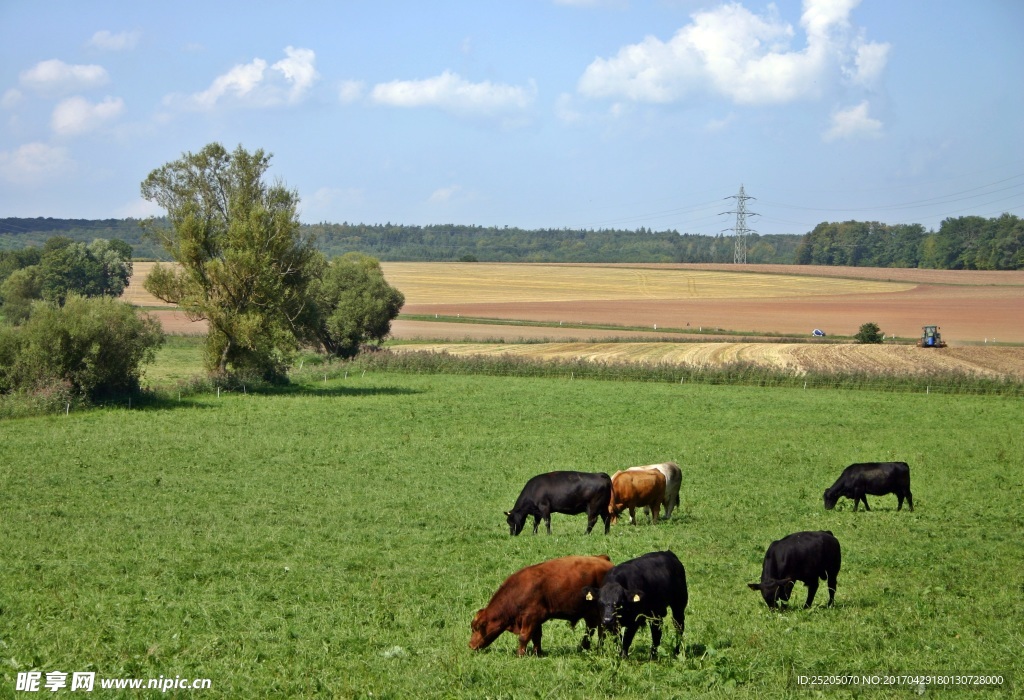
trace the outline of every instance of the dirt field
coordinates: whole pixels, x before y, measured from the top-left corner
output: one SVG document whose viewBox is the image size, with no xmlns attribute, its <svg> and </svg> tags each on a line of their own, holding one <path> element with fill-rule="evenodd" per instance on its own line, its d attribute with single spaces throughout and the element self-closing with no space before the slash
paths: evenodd
<svg viewBox="0 0 1024 700">
<path fill-rule="evenodd" d="M 522 353 L 555 357 L 580 356 L 598 359 L 698 364 L 746 361 L 803 371 L 836 370 L 909 373 L 944 370 L 1024 376 L 1024 348 L 990 346 L 994 343 L 1024 343 L 1024 272 L 951 271 L 758 265 L 627 265 L 382 263 L 386 278 L 407 296 L 403 315 L 393 323 L 393 337 L 400 340 L 529 342 L 526 346 L 496 345 L 431 346 L 451 352 Z M 751 335 L 778 334 L 806 337 L 817 327 L 832 335 L 853 335 L 863 322 L 876 322 L 887 335 L 914 339 L 924 323 L 939 324 L 951 348 L 935 352 L 904 346 L 864 346 L 791 343 L 737 342 L 737 337 L 718 335 L 719 329 Z M 207 324 L 189 321 L 183 313 L 147 294 L 141 284 L 154 263 L 136 263 L 136 274 L 125 295 L 128 300 L 151 309 L 169 333 L 203 334 Z M 516 325 L 440 322 L 407 318 L 410 314 L 519 321 Z M 631 330 L 572 328 L 568 324 L 615 324 Z M 563 327 L 530 325 L 530 321 L 567 324 Z M 647 342 L 601 342 L 615 339 Z"/>
<path fill-rule="evenodd" d="M 939 324 L 948 343 L 1024 342 L 1024 272 L 951 271 L 746 265 L 734 267 L 742 272 L 724 270 L 733 266 L 538 265 L 434 264 L 384 263 L 385 276 L 407 295 L 403 314 L 454 316 L 577 324 L 609 323 L 637 327 L 721 329 L 751 334 L 778 333 L 808 336 L 815 327 L 833 335 L 852 336 L 864 322 L 876 322 L 886 334 L 915 339 L 924 324 Z M 558 286 L 560 276 L 579 281 L 580 292 L 572 285 Z M 396 328 L 397 338 L 434 337 L 438 335 L 403 334 Z M 490 291 L 476 291 L 490 281 Z"/>
</svg>

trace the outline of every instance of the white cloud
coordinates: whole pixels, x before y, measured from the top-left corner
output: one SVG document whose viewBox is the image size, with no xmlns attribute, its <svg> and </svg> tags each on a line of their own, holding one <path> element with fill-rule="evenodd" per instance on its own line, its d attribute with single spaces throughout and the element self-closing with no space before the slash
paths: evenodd
<svg viewBox="0 0 1024 700">
<path fill-rule="evenodd" d="M 339 101 L 345 104 L 353 103 L 361 99 L 365 88 L 364 83 L 360 81 L 344 81 L 339 85 L 338 94 Z"/>
<path fill-rule="evenodd" d="M 14 184 L 32 184 L 62 173 L 73 167 L 73 163 L 69 157 L 66 149 L 38 142 L 23 145 L 13 152 L 0 151 L 0 176 Z"/>
<path fill-rule="evenodd" d="M 75 96 L 64 100 L 57 105 L 53 112 L 50 125 L 59 136 L 73 136 L 93 130 L 110 120 L 115 118 L 123 111 L 124 103 L 121 98 L 106 97 L 102 102 L 94 104 L 82 97 Z"/>
<path fill-rule="evenodd" d="M 11 109 L 21 103 L 24 97 L 22 92 L 14 88 L 12 88 L 5 91 L 2 97 L 0 97 L 0 107 L 7 109 Z"/>
<path fill-rule="evenodd" d="M 869 105 L 866 100 L 859 104 L 846 110 L 839 110 L 833 113 L 830 129 L 823 136 L 824 140 L 829 142 L 841 139 L 850 139 L 860 137 L 876 137 L 881 134 L 882 126 L 881 121 L 872 118 L 868 115 Z"/>
<path fill-rule="evenodd" d="M 526 111 L 535 99 L 536 87 L 532 82 L 526 87 L 492 83 L 488 81 L 472 84 L 451 71 L 444 71 L 441 75 L 423 80 L 403 81 L 399 80 L 378 84 L 372 89 L 370 97 L 375 103 L 396 107 L 410 108 L 417 107 L 434 107 L 459 116 L 499 117 L 520 114 Z"/>
<path fill-rule="evenodd" d="M 280 71 L 290 86 L 288 101 L 294 102 L 300 99 L 311 87 L 319 77 L 315 67 L 315 52 L 310 49 L 296 48 L 289 46 L 285 48 L 286 58 L 279 61 L 271 66 L 272 70 Z"/>
<path fill-rule="evenodd" d="M 165 104 L 177 104 L 191 109 L 210 110 L 222 104 L 227 104 L 251 107 L 270 107 L 299 102 L 319 77 L 315 67 L 315 53 L 311 50 L 288 46 L 284 49 L 287 57 L 268 67 L 267 61 L 257 57 L 249 63 L 236 65 L 215 79 L 207 89 L 183 98 L 176 95 L 170 95 L 164 99 Z"/>
<path fill-rule="evenodd" d="M 861 32 L 852 31 L 848 16 L 860 0 L 805 0 L 801 24 L 808 40 L 804 47 L 794 50 L 790 45 L 796 31 L 777 17 L 774 5 L 764 17 L 755 14 L 736 2 L 693 14 L 691 23 L 678 30 L 668 42 L 649 35 L 641 42 L 623 47 L 612 58 L 597 58 L 588 66 L 578 82 L 579 93 L 592 98 L 626 99 L 639 102 L 666 103 L 683 100 L 699 92 L 717 93 L 738 104 L 776 104 L 817 97 L 825 85 L 844 74 L 860 81 L 877 78 L 884 68 L 889 45 L 866 43 Z"/>
<path fill-rule="evenodd" d="M 462 187 L 459 185 L 452 185 L 447 187 L 437 189 L 430 195 L 429 200 L 430 202 L 441 203 L 450 201 L 455 195 L 461 191 Z"/>
<path fill-rule="evenodd" d="M 133 49 L 137 44 L 141 36 L 141 31 L 127 31 L 114 34 L 108 30 L 100 30 L 95 33 L 87 43 L 87 46 L 99 49 L 111 51 L 120 51 Z"/>
<path fill-rule="evenodd" d="M 855 69 L 851 76 L 852 82 L 867 87 L 874 85 L 879 79 L 887 63 L 890 44 L 866 43 L 857 48 L 855 60 Z"/>
<path fill-rule="evenodd" d="M 72 92 L 97 87 L 105 84 L 110 80 L 106 70 L 98 65 L 69 65 L 58 59 L 51 59 L 39 63 L 33 67 L 21 73 L 19 77 L 22 85 L 35 91 L 48 94 Z"/>
</svg>

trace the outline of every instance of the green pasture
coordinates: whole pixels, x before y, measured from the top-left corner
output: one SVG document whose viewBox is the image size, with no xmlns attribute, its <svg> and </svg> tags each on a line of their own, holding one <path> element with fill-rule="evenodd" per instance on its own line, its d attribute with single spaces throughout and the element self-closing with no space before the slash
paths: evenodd
<svg viewBox="0 0 1024 700">
<path fill-rule="evenodd" d="M 799 674 L 996 672 L 1014 683 L 1024 681 L 1024 469 L 1020 398 L 529 378 L 401 374 L 372 371 L 275 391 L 205 395 L 151 402 L 141 409 L 111 408 L 0 422 L 0 697 L 30 697 L 14 690 L 18 671 L 95 671 L 98 677 L 210 678 L 210 691 L 123 691 L 123 697 L 602 698 L 847 696 L 917 697 L 916 688 L 805 691 L 794 684 Z M 582 631 L 557 620 L 544 625 L 545 658 L 517 658 L 507 633 L 485 652 L 469 651 L 470 620 L 506 576 L 524 566 L 561 555 L 608 553 L 615 562 L 667 547 L 686 566 L 690 595 L 683 658 L 670 658 L 671 632 L 657 661 L 645 660 L 651 636 L 641 631 L 628 661 L 619 661 L 612 641 L 589 653 L 576 650 Z M 584 517 L 553 516 L 553 535 L 510 537 L 503 516 L 529 476 L 555 469 L 603 471 L 672 459 L 683 467 L 682 512 L 665 523 L 614 526 L 610 535 L 584 535 Z M 797 584 L 794 610 L 772 613 L 746 584 L 758 579 L 765 549 L 772 540 L 807 529 L 829 529 L 843 545 L 836 606 L 827 610 L 824 586 L 813 609 L 803 611 L 804 588 Z M 916 512 L 897 512 L 895 496 L 870 498 L 873 512 L 855 512 L 846 500 L 832 513 L 822 510 L 822 492 L 849 462 L 898 459 L 910 463 Z M 1004 690 L 969 697 L 998 697 Z"/>
</svg>

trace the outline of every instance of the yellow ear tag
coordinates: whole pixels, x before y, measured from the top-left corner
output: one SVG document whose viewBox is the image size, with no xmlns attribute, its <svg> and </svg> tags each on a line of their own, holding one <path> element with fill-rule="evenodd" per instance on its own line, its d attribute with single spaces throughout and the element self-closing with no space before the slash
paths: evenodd
<svg viewBox="0 0 1024 700">
<path fill-rule="evenodd" d="M 592 601 L 593 599 L 593 594 L 589 592 L 586 595 L 586 600 L 588 601 Z"/>
<path fill-rule="evenodd" d="M 640 595 L 638 594 L 634 594 L 633 598 L 633 602 L 639 602 L 640 600 Z"/>
</svg>

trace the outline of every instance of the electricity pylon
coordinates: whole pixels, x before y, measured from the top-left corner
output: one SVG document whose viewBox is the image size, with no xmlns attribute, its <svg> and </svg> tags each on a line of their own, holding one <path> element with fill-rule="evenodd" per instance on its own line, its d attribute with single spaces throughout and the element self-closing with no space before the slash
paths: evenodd
<svg viewBox="0 0 1024 700">
<path fill-rule="evenodd" d="M 736 214 L 736 222 L 734 228 L 724 230 L 731 230 L 735 233 L 734 263 L 746 264 L 747 260 L 747 235 L 755 232 L 748 228 L 746 222 L 747 215 L 755 216 L 759 214 L 747 212 L 746 200 L 756 199 L 745 194 L 742 183 L 738 195 L 728 197 L 736 200 L 736 210 L 724 212 L 721 214 Z"/>
</svg>

